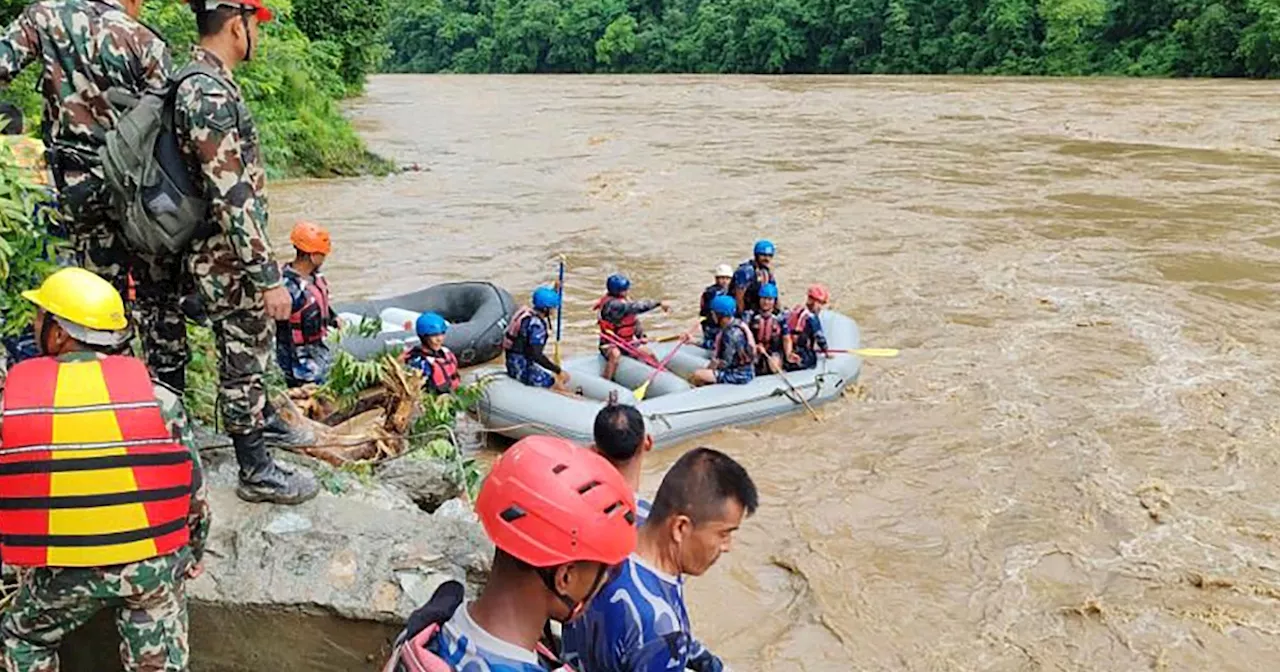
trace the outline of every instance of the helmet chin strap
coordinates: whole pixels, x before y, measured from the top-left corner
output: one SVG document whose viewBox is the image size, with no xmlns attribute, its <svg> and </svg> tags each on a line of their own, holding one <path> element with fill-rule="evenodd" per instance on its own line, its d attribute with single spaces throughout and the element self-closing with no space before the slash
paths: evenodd
<svg viewBox="0 0 1280 672">
<path fill-rule="evenodd" d="M 244 62 L 249 62 L 252 58 L 253 46 L 248 17 L 248 13 L 242 11 L 241 14 L 242 24 L 244 28 L 246 41 L 246 47 L 244 57 Z"/>
</svg>

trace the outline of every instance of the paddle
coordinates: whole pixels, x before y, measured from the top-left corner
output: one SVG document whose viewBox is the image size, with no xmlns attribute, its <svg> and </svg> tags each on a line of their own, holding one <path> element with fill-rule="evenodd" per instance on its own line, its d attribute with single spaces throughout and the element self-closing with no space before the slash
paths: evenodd
<svg viewBox="0 0 1280 672">
<path fill-rule="evenodd" d="M 672 349 L 670 353 L 660 362 L 658 366 L 640 386 L 634 390 L 633 394 L 636 400 L 640 401 L 645 398 L 649 385 L 656 377 L 660 373 L 664 370 L 666 366 L 683 345 L 689 341 L 686 337 Z"/>
<path fill-rule="evenodd" d="M 798 397 L 816 422 L 822 423 L 822 419 L 810 404 L 792 384 L 786 376 L 781 366 L 775 363 L 773 359 L 769 358 L 769 366 L 781 379 L 786 384 L 790 391 Z"/>
<path fill-rule="evenodd" d="M 560 343 L 561 345 L 563 303 L 564 291 L 565 265 L 563 256 L 561 254 L 559 264 L 557 290 L 559 302 L 557 309 L 556 336 L 553 352 L 554 359 L 557 366 L 562 365 Z"/>
<path fill-rule="evenodd" d="M 899 353 L 899 349 L 885 348 L 865 348 L 861 349 L 831 349 L 826 352 L 835 353 L 853 354 L 862 357 L 896 357 Z"/>
<path fill-rule="evenodd" d="M 659 364 L 656 359 L 641 352 L 631 345 L 615 335 L 607 331 L 602 330 L 600 334 L 607 342 L 619 348 L 630 355 L 634 358 L 647 364 L 655 367 Z"/>
</svg>

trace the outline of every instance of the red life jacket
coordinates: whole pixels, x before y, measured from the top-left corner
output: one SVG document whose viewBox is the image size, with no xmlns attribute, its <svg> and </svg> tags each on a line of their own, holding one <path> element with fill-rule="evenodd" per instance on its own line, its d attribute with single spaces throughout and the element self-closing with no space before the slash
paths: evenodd
<svg viewBox="0 0 1280 672">
<path fill-rule="evenodd" d="M 522 327 L 526 319 L 530 318 L 541 319 L 530 306 L 520 306 L 513 315 L 504 333 L 502 344 L 504 352 L 516 352 L 516 354 L 526 354 L 528 345 L 522 335 Z"/>
<path fill-rule="evenodd" d="M 756 343 L 769 348 L 775 345 L 782 334 L 782 326 L 779 321 L 773 313 L 761 313 L 754 314 L 757 322 L 753 333 Z"/>
<path fill-rule="evenodd" d="M 285 271 L 294 277 L 300 286 L 304 299 L 302 306 L 291 314 L 289 318 L 291 341 L 294 345 L 308 345 L 320 342 L 327 336 L 331 313 L 327 280 L 317 271 L 314 276 L 314 281 L 310 282 L 295 272 Z"/>
<path fill-rule="evenodd" d="M 162 414 L 145 363 L 128 356 L 109 356 L 68 362 L 44 356 L 19 363 L 10 370 L 3 400 L 3 427 L 0 431 L 0 553 L 7 564 L 34 567 L 98 567 L 137 562 L 173 553 L 189 543 L 187 522 L 194 469 L 189 450 L 174 440 Z"/>
<path fill-rule="evenodd" d="M 809 319 L 813 314 L 804 303 L 791 309 L 786 316 L 787 331 L 794 337 L 794 347 L 801 350 L 811 349 L 812 334 L 809 333 Z"/>
<path fill-rule="evenodd" d="M 722 351 L 722 343 L 729 328 L 738 327 L 746 335 L 747 347 L 738 353 L 737 361 L 726 363 L 734 367 L 746 366 L 754 363 L 757 356 L 755 338 L 750 328 L 740 320 L 735 319 L 728 328 L 722 330 L 717 335 L 715 340 L 714 355 L 718 358 Z"/>
<path fill-rule="evenodd" d="M 430 366 L 429 380 L 433 389 L 437 390 L 454 391 L 459 387 L 460 383 L 459 365 L 456 356 L 446 347 L 442 347 L 439 355 L 433 355 L 424 348 L 418 350 Z M 406 358 L 413 350 L 406 354 Z"/>
<path fill-rule="evenodd" d="M 594 304 L 593 308 L 598 311 L 598 325 L 602 333 L 609 333 L 626 342 L 630 343 L 639 340 L 642 335 L 638 320 L 638 315 L 633 313 L 626 315 L 620 320 L 616 322 L 605 319 L 602 308 L 611 300 L 625 301 L 623 299 L 606 294 Z M 607 344 L 606 340 L 602 338 L 600 343 Z"/>
</svg>

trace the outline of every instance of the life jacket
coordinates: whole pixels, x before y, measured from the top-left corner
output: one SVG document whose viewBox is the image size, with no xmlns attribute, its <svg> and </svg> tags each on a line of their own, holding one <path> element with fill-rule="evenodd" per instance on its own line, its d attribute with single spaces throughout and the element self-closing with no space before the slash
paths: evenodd
<svg viewBox="0 0 1280 672">
<path fill-rule="evenodd" d="M 755 322 L 752 330 L 756 343 L 769 348 L 776 346 L 782 334 L 782 326 L 774 313 L 757 312 L 752 315 Z"/>
<path fill-rule="evenodd" d="M 714 355 L 718 358 L 722 351 L 723 340 L 729 329 L 736 327 L 742 330 L 746 337 L 747 347 L 739 352 L 736 361 L 727 363 L 735 368 L 752 364 L 756 361 L 756 341 L 750 328 L 740 320 L 735 319 L 727 328 L 722 329 L 715 339 Z"/>
<path fill-rule="evenodd" d="M 785 319 L 788 333 L 794 337 L 794 345 L 796 349 L 803 350 L 811 349 L 812 334 L 808 332 L 809 319 L 813 314 L 804 303 L 791 309 L 787 314 Z"/>
<path fill-rule="evenodd" d="M 411 615 L 405 629 L 398 639 L 390 658 L 384 667 L 382 672 L 454 672 L 454 668 L 446 661 L 428 648 L 432 641 L 438 634 L 443 623 L 447 622 L 461 605 L 463 589 L 457 581 L 449 581 L 442 585 L 428 602 Z M 575 672 L 574 668 L 559 661 L 541 641 L 537 646 L 537 654 L 551 672 Z"/>
<path fill-rule="evenodd" d="M 633 313 L 624 316 L 617 322 L 608 320 L 604 317 L 603 308 L 610 300 L 625 301 L 623 299 L 606 294 L 599 299 L 593 307 L 598 313 L 598 325 L 602 334 L 609 333 L 623 341 L 629 343 L 639 340 L 642 335 L 637 315 Z M 600 344 L 610 344 L 602 335 Z"/>
<path fill-rule="evenodd" d="M 21 362 L 10 370 L 3 400 L 3 427 L 0 431 L 0 554 L 6 564 L 34 567 L 98 567 L 137 562 L 173 553 L 190 541 L 187 524 L 194 473 L 190 451 L 174 440 L 164 420 L 145 363 L 131 357 L 110 356 L 88 360 L 62 362 L 47 356 Z"/>
<path fill-rule="evenodd" d="M 458 361 L 454 353 L 447 348 L 442 348 L 439 355 L 433 355 L 424 348 L 419 347 L 407 351 L 405 355 L 406 360 L 416 353 L 429 364 L 428 378 L 433 389 L 453 391 L 457 389 L 460 383 L 460 378 Z"/>
<path fill-rule="evenodd" d="M 503 351 L 528 356 L 529 345 L 523 334 L 523 326 L 528 318 L 543 319 L 529 306 L 521 306 L 513 315 L 504 334 L 502 343 Z"/>
<path fill-rule="evenodd" d="M 303 302 L 300 308 L 292 312 L 289 318 L 290 339 L 293 345 L 308 345 L 322 342 L 328 333 L 328 325 L 332 319 L 328 287 L 326 278 L 317 271 L 314 275 L 314 281 L 309 281 L 286 264 L 283 273 L 292 277 L 298 284 L 303 294 Z"/>
</svg>

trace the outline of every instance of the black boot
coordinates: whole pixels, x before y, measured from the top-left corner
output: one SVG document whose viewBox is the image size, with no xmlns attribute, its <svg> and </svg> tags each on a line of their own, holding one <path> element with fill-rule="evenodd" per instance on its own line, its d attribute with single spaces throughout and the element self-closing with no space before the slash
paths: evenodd
<svg viewBox="0 0 1280 672">
<path fill-rule="evenodd" d="M 299 504 L 315 497 L 319 488 L 314 476 L 308 470 L 276 464 L 266 448 L 262 429 L 246 435 L 236 435 L 232 437 L 236 456 L 240 469 L 237 496 L 248 502 L 265 502 L 288 505 Z"/>
<path fill-rule="evenodd" d="M 313 432 L 306 429 L 295 427 L 285 421 L 269 403 L 264 410 L 265 421 L 264 434 L 267 444 L 279 448 L 309 447 L 314 445 L 316 440 Z"/>
</svg>

